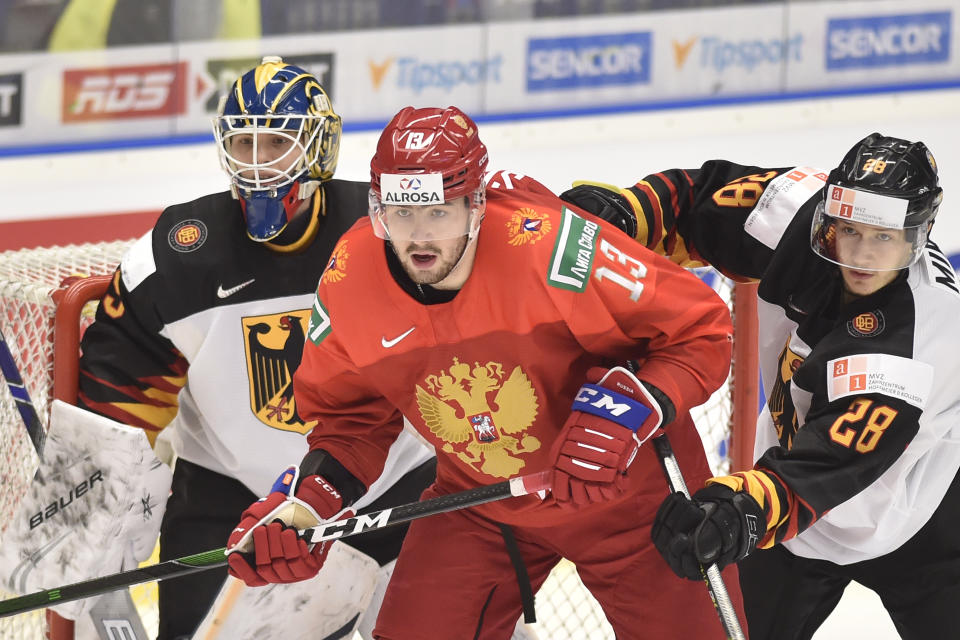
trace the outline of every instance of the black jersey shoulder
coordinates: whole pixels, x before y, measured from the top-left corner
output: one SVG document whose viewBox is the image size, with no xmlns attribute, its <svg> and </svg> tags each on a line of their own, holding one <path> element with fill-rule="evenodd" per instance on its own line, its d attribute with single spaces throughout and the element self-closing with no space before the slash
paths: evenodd
<svg viewBox="0 0 960 640">
<path fill-rule="evenodd" d="M 309 293 L 313 291 L 339 237 L 360 218 L 367 215 L 368 183 L 334 180 L 324 183 L 325 213 L 320 217 L 318 234 L 307 247 L 292 253 L 277 252 L 263 243 L 252 241 L 247 235 L 240 204 L 227 192 L 208 195 L 189 202 L 168 207 L 160 216 L 152 233 L 153 260 L 155 269 L 132 294 L 136 297 L 147 297 L 153 305 L 162 306 L 161 313 L 165 322 L 171 322 L 216 306 Z"/>
</svg>

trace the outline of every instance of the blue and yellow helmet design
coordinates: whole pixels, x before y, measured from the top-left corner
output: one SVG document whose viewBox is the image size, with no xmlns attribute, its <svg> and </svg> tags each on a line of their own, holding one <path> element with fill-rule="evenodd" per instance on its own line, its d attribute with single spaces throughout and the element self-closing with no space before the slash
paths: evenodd
<svg viewBox="0 0 960 640">
<path fill-rule="evenodd" d="M 236 80 L 227 96 L 222 99 L 213 125 L 222 166 L 230 176 L 233 194 L 241 201 L 250 238 L 259 241 L 267 241 L 277 236 L 310 198 L 321 181 L 332 179 L 337 164 L 342 122 L 316 77 L 301 67 L 284 63 L 280 57 L 265 57 L 259 65 Z"/>
</svg>

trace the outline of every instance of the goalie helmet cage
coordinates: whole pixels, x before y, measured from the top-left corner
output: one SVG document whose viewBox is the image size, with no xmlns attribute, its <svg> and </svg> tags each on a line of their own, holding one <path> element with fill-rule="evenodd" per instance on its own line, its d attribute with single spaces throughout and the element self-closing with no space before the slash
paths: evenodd
<svg viewBox="0 0 960 640">
<path fill-rule="evenodd" d="M 133 240 L 114 242 L 19 250 L 0 253 L 0 324 L 26 388 L 45 429 L 48 425 L 50 404 L 54 398 L 75 404 L 78 384 L 79 339 L 84 328 L 92 322 L 96 303 L 108 286 L 119 260 Z M 750 466 L 752 461 L 753 429 L 758 405 L 756 284 L 735 284 L 712 271 L 704 277 L 730 306 L 734 321 L 734 357 L 728 382 L 693 414 L 715 473 Z M 556 568 L 537 596 L 537 635 L 553 639 L 612 638 L 613 634 L 592 597 L 581 584 L 572 565 L 565 562 Z M 29 487 L 37 458 L 6 382 L 0 388 L 0 444 L 3 483 L 0 487 L 0 535 Z M 0 620 L 0 640 L 74 640 L 74 623 L 51 612 L 34 612 Z M 155 588 L 143 591 L 134 598 L 150 633 L 157 620 Z M 0 583 L 0 598 L 11 597 Z"/>
</svg>

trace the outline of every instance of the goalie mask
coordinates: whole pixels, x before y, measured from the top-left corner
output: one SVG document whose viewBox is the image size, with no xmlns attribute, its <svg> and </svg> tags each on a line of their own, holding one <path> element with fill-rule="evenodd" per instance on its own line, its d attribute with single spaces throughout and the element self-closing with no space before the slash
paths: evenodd
<svg viewBox="0 0 960 640">
<path fill-rule="evenodd" d="M 407 106 L 393 118 L 381 134 L 371 165 L 371 186 L 369 200 L 369 213 L 376 236 L 386 240 L 413 242 L 450 239 L 465 236 L 472 240 L 478 231 L 485 211 L 484 175 L 487 164 L 487 149 L 479 139 L 475 123 L 457 107 L 415 109 Z"/>
<path fill-rule="evenodd" d="M 262 63 L 238 79 L 220 105 L 213 127 L 221 163 L 230 176 L 232 193 L 241 203 L 249 237 L 256 241 L 268 241 L 280 234 L 311 197 L 321 182 L 331 178 L 336 168 L 341 131 L 341 121 L 315 76 L 300 67 L 284 63 L 280 57 L 264 57 Z"/>
<path fill-rule="evenodd" d="M 942 190 L 939 186 L 936 164 L 933 157 L 922 142 L 915 143 L 874 133 L 861 141 L 848 152 L 839 166 L 830 173 L 821 202 L 817 205 L 811 228 L 811 245 L 815 253 L 835 264 L 861 271 L 887 271 L 907 268 L 919 258 L 942 199 Z"/>
</svg>

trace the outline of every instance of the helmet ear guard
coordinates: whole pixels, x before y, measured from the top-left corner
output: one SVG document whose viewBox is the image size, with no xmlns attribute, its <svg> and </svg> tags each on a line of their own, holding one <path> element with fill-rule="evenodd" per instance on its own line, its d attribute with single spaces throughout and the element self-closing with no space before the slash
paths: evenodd
<svg viewBox="0 0 960 640">
<path fill-rule="evenodd" d="M 331 179 L 337 164 L 341 131 L 341 119 L 333 110 L 329 99 L 315 76 L 295 65 L 286 64 L 278 57 L 265 57 L 259 65 L 238 78 L 227 95 L 222 98 L 213 126 L 222 168 L 230 175 L 232 194 L 242 202 L 249 238 L 258 241 L 268 241 L 280 233 L 315 192 L 320 182 Z"/>
</svg>

